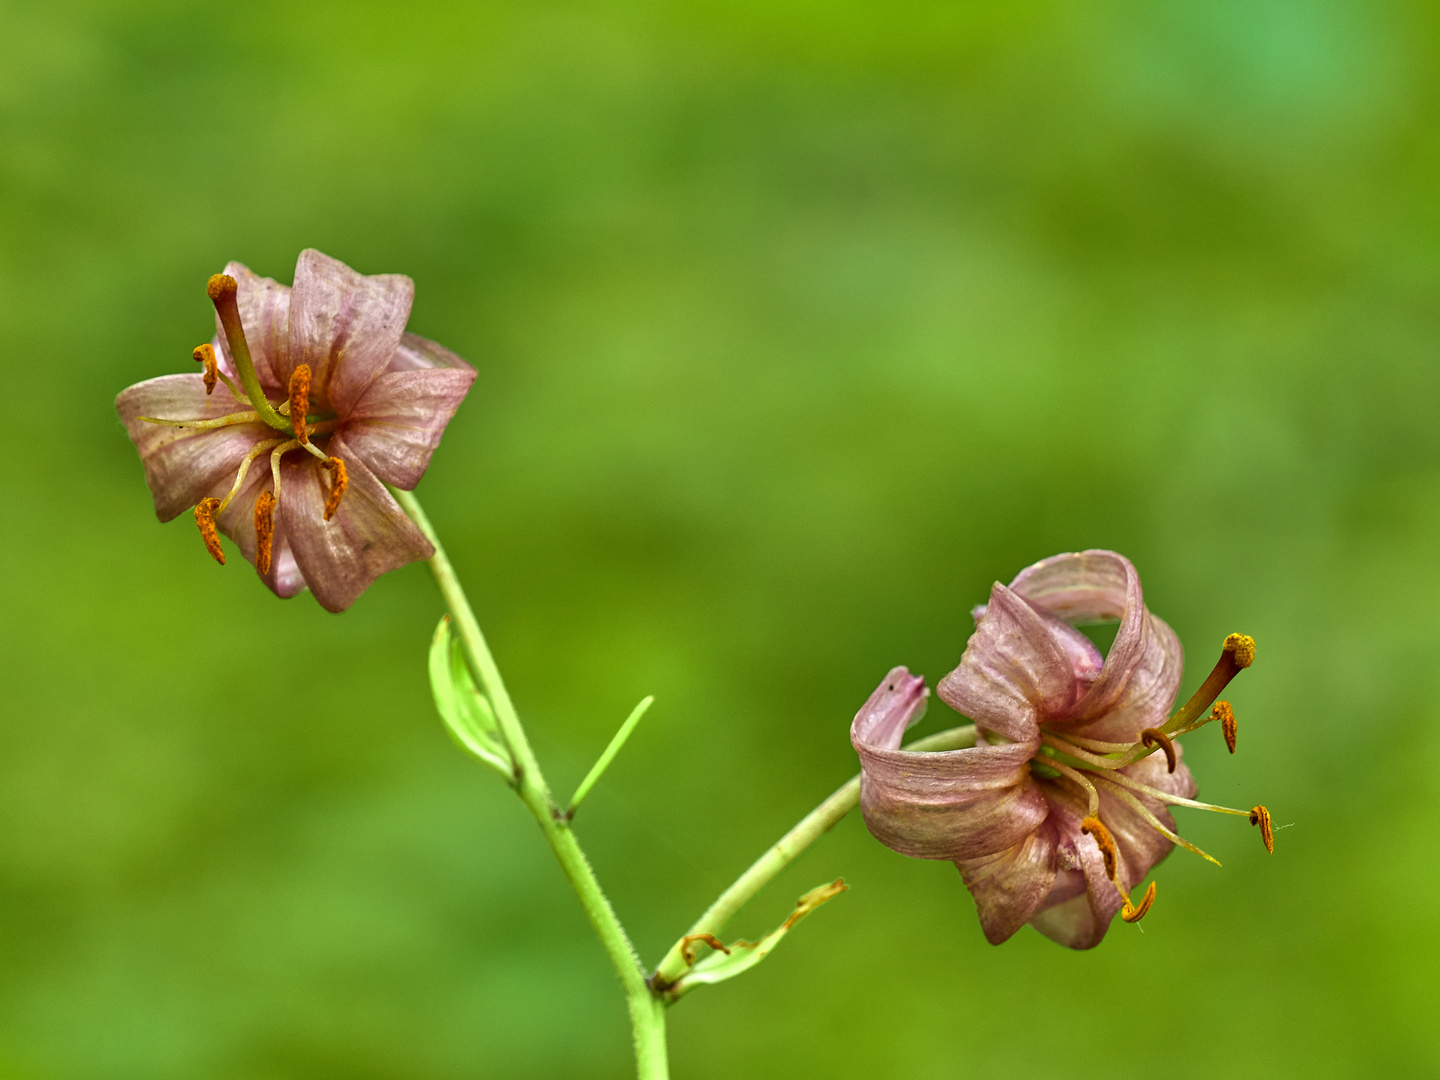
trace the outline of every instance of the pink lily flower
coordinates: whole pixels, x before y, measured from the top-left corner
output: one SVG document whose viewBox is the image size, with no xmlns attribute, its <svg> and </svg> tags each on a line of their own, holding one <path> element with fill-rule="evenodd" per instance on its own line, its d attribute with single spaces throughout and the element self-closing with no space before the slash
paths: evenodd
<svg viewBox="0 0 1440 1080">
<path fill-rule="evenodd" d="M 928 753 L 899 749 L 904 730 L 919 719 L 929 691 L 903 667 L 893 669 L 853 720 L 851 738 L 862 764 L 861 807 L 875 838 L 904 855 L 954 861 L 975 901 L 983 932 L 994 945 L 1005 941 L 1026 923 L 1071 949 L 1091 948 L 1102 940 L 1115 914 L 1132 923 L 1145 916 L 1155 897 L 1154 881 L 1137 905 L 1129 894 L 1177 844 L 1216 862 L 1177 834 L 1170 807 L 1178 805 L 1249 817 L 1273 852 L 1270 815 L 1262 805 L 1247 811 L 1195 802 L 1197 788 L 1176 738 L 1218 719 L 1234 753 L 1234 710 L 1215 699 L 1231 678 L 1254 660 L 1254 641 L 1241 634 L 1228 637 L 1215 670 L 1187 704 L 1167 720 L 1180 683 L 1184 655 L 1175 633 L 1144 606 L 1139 578 L 1130 561 L 1112 551 L 1094 550 L 1051 557 L 1023 570 L 1008 587 L 995 583 L 988 605 L 975 609 L 976 626 L 958 666 L 937 687 L 942 700 L 977 723 L 976 747 Z M 1116 638 L 1105 658 L 1074 624 L 1119 619 Z"/>
<path fill-rule="evenodd" d="M 164 522 L 192 507 L 206 547 L 221 565 L 226 560 L 216 530 L 232 539 L 272 591 L 286 599 L 307 588 L 333 613 L 347 609 L 379 575 L 432 553 L 434 549 L 384 486 L 412 489 L 424 473 L 445 428 L 476 376 L 475 369 L 444 347 L 405 331 L 413 297 L 413 281 L 402 275 L 364 276 L 314 249 L 299 255 L 292 288 L 231 262 L 207 287 L 217 313 L 217 336 L 193 352 L 204 373 L 165 375 L 131 386 L 116 397 L 116 408 L 142 459 L 157 515 Z M 251 469 L 267 453 L 269 468 Z"/>
</svg>

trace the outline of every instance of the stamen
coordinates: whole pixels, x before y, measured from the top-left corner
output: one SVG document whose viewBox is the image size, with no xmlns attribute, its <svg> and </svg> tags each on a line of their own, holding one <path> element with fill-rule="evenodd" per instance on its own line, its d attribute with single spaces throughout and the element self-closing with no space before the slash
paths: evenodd
<svg viewBox="0 0 1440 1080">
<path fill-rule="evenodd" d="M 215 560 L 221 565 L 225 565 L 225 555 L 220 544 L 214 519 L 214 515 L 220 504 L 220 500 L 210 497 L 201 500 L 194 509 L 194 516 L 206 548 Z"/>
<path fill-rule="evenodd" d="M 289 382 L 289 408 L 288 415 L 297 439 L 302 446 L 308 444 L 308 437 L 306 429 L 306 416 L 309 405 L 309 392 L 311 380 L 311 370 L 307 364 L 299 364 L 291 375 Z"/>
<path fill-rule="evenodd" d="M 1108 830 L 1098 817 L 1091 815 L 1082 820 L 1081 832 L 1093 837 L 1102 855 L 1107 876 L 1114 882 L 1117 871 L 1117 851 L 1112 837 Z"/>
<path fill-rule="evenodd" d="M 324 508 L 323 519 L 328 522 L 333 516 L 337 510 L 348 486 L 348 476 L 344 460 L 337 457 L 327 457 L 324 461 L 324 467 L 330 474 L 331 489 Z"/>
<path fill-rule="evenodd" d="M 1085 791 L 1088 797 L 1088 806 L 1087 813 L 1090 818 L 1095 818 L 1098 822 L 1099 804 L 1098 793 L 1093 785 L 1081 772 L 1053 759 L 1047 759 L 1045 763 L 1073 781 Z"/>
<path fill-rule="evenodd" d="M 293 439 L 282 443 L 275 447 L 271 454 L 271 466 L 274 498 L 278 504 L 281 488 L 280 461 L 284 454 L 293 449 L 297 449 L 301 446 L 298 441 Z"/>
<path fill-rule="evenodd" d="M 276 430 L 290 432 L 292 428 L 287 420 L 278 414 L 265 396 L 259 381 L 245 336 L 238 308 L 237 295 L 238 286 L 234 278 L 227 275 L 212 275 L 207 284 L 207 293 L 213 302 L 230 348 L 231 357 L 239 373 L 247 397 L 261 420 Z"/>
<path fill-rule="evenodd" d="M 1133 763 L 1133 760 L 1100 756 L 1081 749 L 1065 739 L 1042 729 L 1041 738 L 1043 743 L 1083 763 L 1088 768 L 1111 770 Z M 1126 744 L 1127 749 L 1133 749 L 1133 744 Z M 1047 757 L 1044 761 L 1048 764 L 1053 760 Z"/>
<path fill-rule="evenodd" d="M 1132 905 L 1127 894 L 1124 899 L 1124 904 L 1121 914 L 1123 921 L 1130 923 L 1139 922 L 1149 911 L 1153 903 L 1157 888 L 1156 882 L 1152 880 L 1146 890 L 1138 907 Z"/>
<path fill-rule="evenodd" d="M 1232 707 L 1228 701 L 1221 700 L 1216 702 L 1212 710 L 1212 719 L 1219 719 L 1222 725 L 1222 731 L 1229 753 L 1234 754 L 1236 750 L 1237 736 L 1237 723 Z"/>
<path fill-rule="evenodd" d="M 1253 663 L 1255 651 L 1254 639 L 1242 634 L 1231 634 L 1226 638 L 1221 656 L 1211 673 L 1182 708 L 1163 725 L 1166 732 L 1173 735 L 1181 728 L 1193 723 L 1215 700 L 1229 682 L 1238 672 Z"/>
<path fill-rule="evenodd" d="M 216 513 L 223 512 L 238 493 L 254 460 L 284 440 L 275 439 L 259 442 L 250 450 L 242 461 L 235 480 L 228 494 L 220 503 Z"/>
<path fill-rule="evenodd" d="M 276 498 L 268 491 L 262 491 L 257 499 L 254 512 L 254 521 L 257 543 L 255 565 L 258 573 L 264 575 L 269 573 L 271 564 Z"/>
<path fill-rule="evenodd" d="M 253 422 L 261 418 L 252 410 L 237 413 L 209 420 L 180 420 L 160 418 L 140 417 L 139 419 L 145 422 L 181 428 L 210 429 Z"/>
<path fill-rule="evenodd" d="M 1262 840 L 1269 854 L 1273 854 L 1274 848 L 1271 815 L 1267 808 L 1262 805 L 1257 805 L 1251 811 L 1249 817 L 1251 824 L 1260 826 Z"/>
<path fill-rule="evenodd" d="M 1222 865 L 1217 859 L 1175 833 L 1160 822 L 1151 811 L 1142 804 L 1130 791 L 1104 777 L 1096 776 L 1095 783 L 1122 800 L 1145 819 L 1151 826 L 1172 842 L 1202 857 L 1218 866 Z"/>
<path fill-rule="evenodd" d="M 203 379 L 207 396 L 211 394 L 217 382 L 218 368 L 213 347 L 208 342 L 195 348 L 192 352 L 192 358 L 204 366 Z"/>
<path fill-rule="evenodd" d="M 212 393 L 217 380 L 225 384 L 236 401 L 243 403 L 247 400 L 226 374 L 220 370 L 213 346 L 207 342 L 192 350 L 192 358 L 204 366 L 204 380 L 207 396 Z"/>
<path fill-rule="evenodd" d="M 1204 803 L 1168 793 L 1139 781 L 1121 772 L 1108 773 L 1104 779 L 1121 785 L 1133 791 L 1169 805 L 1218 812 L 1243 817 L 1249 817 L 1251 812 L 1214 804 Z"/>
<path fill-rule="evenodd" d="M 1158 743 L 1164 752 L 1167 762 L 1167 771 L 1172 774 L 1176 771 L 1177 759 L 1176 751 L 1172 740 L 1162 730 L 1155 728 L 1146 728 L 1141 731 L 1141 742 L 1147 748 L 1152 748 Z"/>
<path fill-rule="evenodd" d="M 1100 754 L 1121 753 L 1132 749 L 1134 744 L 1130 742 L 1119 743 L 1104 741 L 1086 737 L 1077 736 L 1066 731 L 1061 737 L 1067 742 L 1074 745 Z"/>
</svg>

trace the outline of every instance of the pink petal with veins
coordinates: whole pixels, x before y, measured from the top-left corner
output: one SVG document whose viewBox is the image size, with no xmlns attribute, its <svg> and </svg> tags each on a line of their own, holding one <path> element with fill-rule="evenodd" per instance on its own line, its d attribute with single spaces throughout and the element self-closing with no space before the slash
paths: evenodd
<svg viewBox="0 0 1440 1080">
<path fill-rule="evenodd" d="M 345 444 L 381 479 L 408 491 L 421 479 L 450 419 L 474 381 L 475 371 L 467 369 L 437 369 L 388 372 L 375 379 L 347 418 L 343 430 Z"/>
<path fill-rule="evenodd" d="M 277 371 L 286 381 L 299 363 L 309 364 L 312 376 L 311 400 L 319 405 L 329 405 L 343 419 L 348 415 L 373 380 L 384 371 L 398 347 L 412 306 L 414 286 L 410 278 L 398 274 L 363 276 L 337 260 L 309 248 L 298 258 L 290 308 L 288 365 Z"/>
<path fill-rule="evenodd" d="M 1068 709 L 1078 694 L 1074 668 L 1069 654 L 1044 620 L 1030 605 L 1007 587 L 996 582 L 986 611 L 968 642 L 958 667 L 941 680 L 936 690 L 942 700 L 983 728 L 1018 743 L 1039 743 L 1039 723 Z"/>
<path fill-rule="evenodd" d="M 221 384 L 207 397 L 200 374 L 180 374 L 157 377 L 130 387 L 118 394 L 115 406 L 142 460 L 158 518 L 169 521 L 204 498 L 222 481 L 227 490 L 243 457 L 258 440 L 269 437 L 269 429 L 259 422 L 208 429 L 189 429 L 145 422 L 142 416 L 164 419 L 213 419 L 241 410 Z"/>
<path fill-rule="evenodd" d="M 320 462 L 311 456 L 291 455 L 282 463 L 282 491 L 279 507 L 300 572 L 321 605 L 334 613 L 347 609 L 380 574 L 434 554 L 434 549 L 377 478 L 348 448 L 341 434 L 334 435 L 328 452 L 347 461 L 349 483 L 336 515 L 327 523 L 322 516 L 328 492 Z"/>
</svg>

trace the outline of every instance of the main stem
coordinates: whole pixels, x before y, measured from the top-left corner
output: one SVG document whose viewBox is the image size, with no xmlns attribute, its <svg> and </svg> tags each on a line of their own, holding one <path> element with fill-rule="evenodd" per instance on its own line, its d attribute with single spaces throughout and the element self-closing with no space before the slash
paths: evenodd
<svg viewBox="0 0 1440 1080">
<path fill-rule="evenodd" d="M 624 987 L 631 1019 L 639 1080 L 668 1080 L 664 1004 L 648 985 L 634 949 L 582 851 L 570 825 L 553 798 L 486 641 L 458 579 L 433 528 L 413 492 L 395 490 L 396 497 L 436 550 L 428 563 L 456 626 L 465 654 L 489 698 L 515 766 L 514 785 L 523 802 L 536 819 L 607 952 Z"/>
</svg>

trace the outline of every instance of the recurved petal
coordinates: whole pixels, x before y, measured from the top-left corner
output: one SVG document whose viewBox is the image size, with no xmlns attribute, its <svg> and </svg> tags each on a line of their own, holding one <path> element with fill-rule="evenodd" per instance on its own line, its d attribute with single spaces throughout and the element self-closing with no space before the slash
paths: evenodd
<svg viewBox="0 0 1440 1080">
<path fill-rule="evenodd" d="M 369 385 L 386 367 L 394 355 L 408 319 L 413 297 L 413 281 L 402 275 L 363 276 L 337 260 L 309 248 L 299 255 L 291 299 L 289 366 L 282 372 L 285 380 L 299 363 L 309 364 L 312 375 L 312 402 L 330 405 L 342 419 L 348 416 Z"/>
<path fill-rule="evenodd" d="M 399 343 L 386 368 L 390 372 L 439 369 L 447 369 L 476 371 L 471 365 L 456 354 L 437 343 L 407 331 L 402 335 Z"/>
<path fill-rule="evenodd" d="M 1011 588 L 1027 601 L 1070 624 L 1117 618 L 1121 622 L 1100 674 L 1068 711 L 1068 718 L 1081 719 L 1095 718 L 1111 708 L 1124 690 L 1130 678 L 1143 659 L 1147 642 L 1146 614 L 1139 577 L 1130 561 L 1116 552 L 1095 549 L 1049 557 L 1025 569 L 1013 580 Z"/>
<path fill-rule="evenodd" d="M 380 574 L 434 554 L 434 549 L 372 472 L 351 453 L 340 433 L 332 438 L 328 452 L 347 461 L 348 485 L 337 512 L 329 522 L 322 520 L 327 491 L 320 461 L 308 455 L 293 454 L 284 459 L 280 511 L 301 574 L 320 603 L 333 613 L 347 609 Z"/>
<path fill-rule="evenodd" d="M 1049 810 L 1027 769 L 1036 744 L 1008 744 L 929 753 L 880 748 L 857 739 L 852 728 L 852 740 L 862 765 L 861 806 L 867 826 L 877 839 L 894 850 L 911 857 L 956 860 L 994 854 L 1021 843 L 1043 823 Z"/>
<path fill-rule="evenodd" d="M 1076 871 L 1059 874 L 1050 893 L 1030 922 L 1037 930 L 1054 941 L 1073 949 L 1089 949 L 1099 944 L 1122 905 L 1120 894 L 1105 873 L 1103 858 L 1094 840 L 1080 832 L 1083 807 L 1078 810 L 1068 799 L 1052 799 L 1052 822 L 1058 834 L 1058 857 L 1076 867 L 1084 880 L 1084 893 L 1076 894 Z M 1054 791 L 1052 785 L 1047 787 L 1047 795 Z"/>
<path fill-rule="evenodd" d="M 376 378 L 358 401 L 344 427 L 345 440 L 351 450 L 383 480 L 407 490 L 413 488 L 424 473 L 448 423 L 475 379 L 475 370 L 466 367 L 388 372 Z"/>
<path fill-rule="evenodd" d="M 208 397 L 200 374 L 178 374 L 155 378 L 127 388 L 116 397 L 116 408 L 142 460 L 158 518 L 167 522 L 205 497 L 223 480 L 227 487 L 244 456 L 269 430 L 259 422 L 209 429 L 188 429 L 145 422 L 141 417 L 168 419 L 213 419 L 241 409 L 221 386 Z"/>
<path fill-rule="evenodd" d="M 982 928 L 988 941 L 993 944 L 1003 943 L 1028 921 L 1050 893 L 1056 877 L 1055 861 L 1057 833 L 1053 824 L 1047 821 L 1015 845 L 993 854 L 956 862 L 966 886 L 974 899 Z"/>
<path fill-rule="evenodd" d="M 1064 713 L 1074 701 L 1077 684 L 1071 659 L 1046 622 L 1025 600 L 1003 585 L 996 583 L 985 611 L 968 642 L 958 667 L 942 679 L 936 689 L 942 700 L 981 726 L 1019 743 L 1038 742 L 1038 724 L 1046 718 Z"/>
<path fill-rule="evenodd" d="M 1140 658 L 1124 688 L 1104 711 L 1087 710 L 1080 719 L 1063 726 L 1075 734 L 1108 741 L 1123 742 L 1135 740 L 1142 729 L 1162 725 L 1173 706 L 1182 676 L 1184 659 L 1182 646 L 1176 634 L 1164 621 L 1146 612 L 1142 625 Z"/>
<path fill-rule="evenodd" d="M 257 546 L 254 516 L 255 505 L 260 492 L 273 489 L 268 456 L 263 454 L 253 465 L 244 486 L 223 512 L 217 515 L 216 522 L 222 532 L 237 544 L 245 559 L 254 566 Z M 276 513 L 274 522 L 270 573 L 257 575 L 280 598 L 291 598 L 305 589 L 306 583 L 300 571 L 289 541 L 283 515 Z M 211 493 L 223 499 L 225 491 Z"/>
<path fill-rule="evenodd" d="M 240 262 L 229 262 L 223 272 L 237 281 L 237 303 L 246 339 L 259 380 L 265 389 L 273 393 L 287 386 L 290 371 L 289 350 L 289 333 L 291 288 L 270 278 L 257 275 Z M 236 370 L 226 337 L 216 315 L 218 345 L 228 373 L 234 375 Z"/>
<path fill-rule="evenodd" d="M 855 716 L 851 728 L 851 743 L 881 749 L 893 749 L 899 746 L 905 731 L 923 717 L 929 693 L 922 677 L 911 675 L 905 666 L 897 666 L 890 671 Z"/>
</svg>

